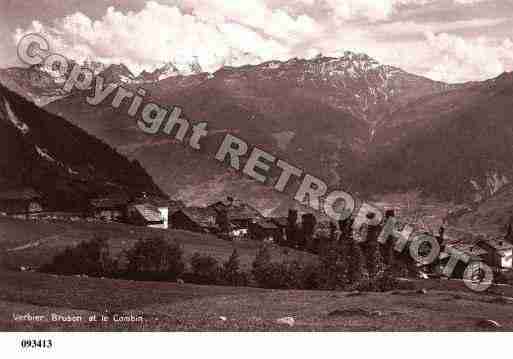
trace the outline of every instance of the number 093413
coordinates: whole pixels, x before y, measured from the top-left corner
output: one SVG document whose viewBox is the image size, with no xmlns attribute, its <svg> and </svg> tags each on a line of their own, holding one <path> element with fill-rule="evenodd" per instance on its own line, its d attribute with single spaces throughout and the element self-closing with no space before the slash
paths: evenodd
<svg viewBox="0 0 513 359">
<path fill-rule="evenodd" d="M 24 339 L 22 340 L 21 341 L 21 346 L 22 348 L 31 349 L 49 349 L 53 347 L 53 343 L 51 339 Z"/>
</svg>

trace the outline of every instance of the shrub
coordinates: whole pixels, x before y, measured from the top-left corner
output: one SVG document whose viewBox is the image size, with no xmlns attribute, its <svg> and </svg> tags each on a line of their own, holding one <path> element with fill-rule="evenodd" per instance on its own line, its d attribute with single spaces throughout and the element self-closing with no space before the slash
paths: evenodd
<svg viewBox="0 0 513 359">
<path fill-rule="evenodd" d="M 293 261 L 281 263 L 272 263 L 269 248 L 264 245 L 259 250 L 252 265 L 252 275 L 256 285 L 259 287 L 271 289 L 300 289 L 305 286 L 303 276 L 304 269 L 300 263 L 296 261 Z"/>
<path fill-rule="evenodd" d="M 208 255 L 202 255 L 198 253 L 194 253 L 190 260 L 191 270 L 191 281 L 198 284 L 218 284 L 220 277 L 220 270 L 218 262 L 216 259 Z"/>
<path fill-rule="evenodd" d="M 303 286 L 301 278 L 302 268 L 298 262 L 287 262 L 283 263 L 271 263 L 258 267 L 258 270 L 253 272 L 254 278 L 257 285 L 262 288 L 275 289 L 301 289 Z"/>
<path fill-rule="evenodd" d="M 313 290 L 317 290 L 323 287 L 324 280 L 322 271 L 320 270 L 320 266 L 317 264 L 308 264 L 303 266 L 300 273 L 301 277 L 301 287 L 297 289 Z"/>
<path fill-rule="evenodd" d="M 349 253 L 343 249 L 345 249 L 343 245 L 336 243 L 338 244 L 329 244 L 323 247 L 320 254 L 320 263 L 317 271 L 318 281 L 318 289 L 335 290 L 340 290 L 345 288 L 349 283 L 349 259 L 347 256 Z"/>
<path fill-rule="evenodd" d="M 343 290 L 377 291 L 381 292 L 399 288 L 401 283 L 384 271 L 380 271 L 371 278 L 365 270 L 365 258 L 359 245 L 352 241 L 343 241 L 338 243 L 328 243 L 322 247 L 318 263 L 302 264 L 296 261 L 280 263 L 272 263 L 268 247 L 264 246 L 260 248 L 253 263 L 252 275 L 256 285 L 263 288 L 274 289 Z"/>
<path fill-rule="evenodd" d="M 43 272 L 66 275 L 83 274 L 94 277 L 107 276 L 113 275 L 117 270 L 117 263 L 109 257 L 108 241 L 106 238 L 96 237 L 89 241 L 82 242 L 73 247 L 68 247 L 62 252 L 58 254 L 53 258 L 52 262 L 42 267 L 41 270 Z"/>
<path fill-rule="evenodd" d="M 352 240 L 351 238 L 350 241 L 344 244 L 344 247 L 346 251 L 346 256 L 348 263 L 348 281 L 351 283 L 355 283 L 360 281 L 369 276 L 367 270 L 365 263 L 366 263 L 365 255 L 362 250 L 359 244 Z"/>
<path fill-rule="evenodd" d="M 352 289 L 355 289 L 360 291 L 375 292 L 384 292 L 396 289 L 400 289 L 401 283 L 394 277 L 384 272 L 380 272 L 379 274 L 374 277 L 370 278 L 366 278 L 356 283 Z"/>
<path fill-rule="evenodd" d="M 240 270 L 240 262 L 238 253 L 235 248 L 230 257 L 223 265 L 220 272 L 220 277 L 221 283 L 225 285 L 236 286 L 246 286 L 248 283 L 248 279 L 246 274 Z"/>
<path fill-rule="evenodd" d="M 174 280 L 184 272 L 185 266 L 183 259 L 183 251 L 177 243 L 169 243 L 161 238 L 152 238 L 148 239 L 141 239 L 137 241 L 133 248 L 126 252 L 128 263 L 127 269 L 128 275 L 137 279 L 158 280 Z"/>
<path fill-rule="evenodd" d="M 252 269 L 251 273 L 254 279 L 257 283 L 261 283 L 265 282 L 265 278 L 268 274 L 266 273 L 271 264 L 271 255 L 269 249 L 267 245 L 262 245 L 259 249 L 254 260 L 252 264 Z"/>
</svg>

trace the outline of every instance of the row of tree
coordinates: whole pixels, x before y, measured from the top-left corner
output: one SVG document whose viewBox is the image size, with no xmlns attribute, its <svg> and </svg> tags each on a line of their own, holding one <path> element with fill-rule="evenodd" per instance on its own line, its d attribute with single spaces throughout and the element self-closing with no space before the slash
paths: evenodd
<svg viewBox="0 0 513 359">
<path fill-rule="evenodd" d="M 40 269 L 44 272 L 66 275 L 82 275 L 151 281 L 172 281 L 183 280 L 190 283 L 216 285 L 243 286 L 251 285 L 264 288 L 281 289 L 363 290 L 378 291 L 388 290 L 397 287 L 397 282 L 383 266 L 379 256 L 379 251 L 374 251 L 369 257 L 355 241 L 340 241 L 326 245 L 322 248 L 317 261 L 313 256 L 311 262 L 301 262 L 294 260 L 286 260 L 282 262 L 272 261 L 270 245 L 262 245 L 253 261 L 250 271 L 245 271 L 241 266 L 239 256 L 236 249 L 226 261 L 221 263 L 211 256 L 198 253 L 194 253 L 189 259 L 187 267 L 183 251 L 178 244 L 159 238 L 140 239 L 119 258 L 113 259 L 109 253 L 108 239 L 96 238 L 90 241 L 81 243 L 74 247 L 70 247 L 54 257 L 51 263 Z"/>
<path fill-rule="evenodd" d="M 298 211 L 289 209 L 285 238 L 278 244 L 317 254 L 326 261 L 326 266 L 333 266 L 335 262 L 341 269 L 335 272 L 347 273 L 350 281 L 355 280 L 359 277 L 374 278 L 382 274 L 401 276 L 411 276 L 416 274 L 417 270 L 415 263 L 408 253 L 408 246 L 400 254 L 394 250 L 394 238 L 387 238 L 386 242 L 382 244 L 378 242 L 378 237 L 388 219 L 396 214 L 391 210 L 387 211 L 381 224 L 373 225 L 364 225 L 363 240 L 355 241 L 354 224 L 354 219 L 350 218 L 339 221 L 338 227 L 331 221 L 329 225 L 329 232 L 328 236 L 316 234 L 317 221 L 313 214 L 302 214 L 302 224 L 298 225 Z M 443 242 L 443 227 L 438 238 Z M 373 214 L 369 214 L 369 223 L 373 218 Z"/>
</svg>

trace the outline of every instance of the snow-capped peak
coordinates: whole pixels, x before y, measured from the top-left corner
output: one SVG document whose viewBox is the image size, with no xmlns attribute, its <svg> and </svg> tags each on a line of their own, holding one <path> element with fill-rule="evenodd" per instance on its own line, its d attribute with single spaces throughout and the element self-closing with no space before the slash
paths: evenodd
<svg viewBox="0 0 513 359">
<path fill-rule="evenodd" d="M 123 64 L 112 64 L 103 71 L 101 73 L 107 83 L 131 83 L 135 81 L 135 77 L 129 69 Z"/>
<path fill-rule="evenodd" d="M 158 80 L 160 81 L 170 77 L 175 76 L 179 74 L 179 70 L 170 62 L 168 62 L 161 68 L 155 71 L 154 73 L 157 72 L 158 74 Z"/>
<path fill-rule="evenodd" d="M 154 82 L 161 81 L 170 77 L 180 75 L 180 71 L 176 68 L 174 64 L 170 62 L 168 62 L 157 68 L 151 72 L 145 70 L 140 73 L 135 80 L 135 82 L 140 83 L 150 83 Z"/>
<path fill-rule="evenodd" d="M 198 74 L 204 72 L 197 58 L 194 58 L 194 60 L 181 61 L 179 60 L 174 61 L 174 64 L 176 68 L 177 68 L 181 75 L 187 76 L 188 75 Z"/>
</svg>

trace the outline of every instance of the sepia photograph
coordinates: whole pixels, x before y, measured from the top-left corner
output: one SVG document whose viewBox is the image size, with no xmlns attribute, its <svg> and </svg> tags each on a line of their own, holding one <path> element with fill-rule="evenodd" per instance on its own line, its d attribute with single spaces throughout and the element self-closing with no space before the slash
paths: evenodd
<svg viewBox="0 0 513 359">
<path fill-rule="evenodd" d="M 0 0 L 0 333 L 25 333 L 14 344 L 18 351 L 52 351 L 57 345 L 50 333 L 90 333 L 92 340 L 101 333 L 129 333 L 245 335 L 248 344 L 261 333 L 296 333 L 298 345 L 315 334 L 466 333 L 513 332 L 513 0 Z"/>
</svg>

